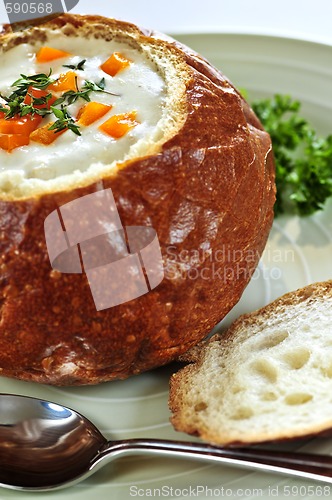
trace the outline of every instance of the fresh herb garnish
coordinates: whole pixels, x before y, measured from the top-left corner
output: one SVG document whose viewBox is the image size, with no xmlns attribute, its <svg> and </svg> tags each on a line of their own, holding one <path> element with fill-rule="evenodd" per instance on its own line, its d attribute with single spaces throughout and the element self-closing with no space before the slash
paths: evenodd
<svg viewBox="0 0 332 500">
<path fill-rule="evenodd" d="M 52 98 L 52 94 L 49 94 L 44 97 L 36 98 L 32 95 L 28 94 L 31 98 L 31 104 L 26 104 L 24 101 L 25 97 L 18 97 L 11 100 L 5 97 L 1 96 L 7 103 L 7 107 L 0 106 L 0 111 L 5 113 L 5 119 L 9 119 L 18 116 L 24 117 L 30 114 L 32 115 L 37 114 L 43 117 L 51 113 L 48 108 L 47 103 Z M 38 108 L 34 107 L 38 105 Z"/>
<path fill-rule="evenodd" d="M 85 82 L 83 86 L 83 88 L 90 89 L 91 91 L 95 91 L 100 92 L 100 91 L 105 92 L 106 85 L 106 81 L 105 78 L 102 78 L 99 83 L 97 83 L 86 81 Z M 112 95 L 114 95 L 113 93 Z"/>
<path fill-rule="evenodd" d="M 56 81 L 50 78 L 53 70 L 51 68 L 48 75 L 42 73 L 30 76 L 28 76 L 23 74 L 19 75 L 22 76 L 12 84 L 11 87 L 18 87 L 9 97 L 10 100 L 12 97 L 21 96 L 25 97 L 28 92 L 30 86 L 36 89 L 44 90 L 50 85 Z"/>
<path fill-rule="evenodd" d="M 60 98 L 56 100 L 54 104 L 55 106 L 64 104 L 65 102 L 69 105 L 74 104 L 77 100 L 81 98 L 90 103 L 91 99 L 90 95 L 92 91 L 93 92 L 102 92 L 110 95 L 117 96 L 119 95 L 105 91 L 106 83 L 104 77 L 102 80 L 98 83 L 93 82 L 89 81 L 85 81 L 83 85 L 80 90 L 75 91 L 71 90 L 64 93 Z"/>
<path fill-rule="evenodd" d="M 57 119 L 58 120 L 49 127 L 49 130 L 53 130 L 56 132 L 60 132 L 66 129 L 71 130 L 76 135 L 80 136 L 81 134 L 79 130 L 79 126 L 75 124 L 75 119 L 71 116 L 66 108 L 62 106 L 61 109 L 51 106 L 51 110 L 54 114 Z"/>
<path fill-rule="evenodd" d="M 24 97 L 17 97 L 11 100 L 1 95 L 1 98 L 5 100 L 7 104 L 6 108 L 5 106 L 0 106 L 0 112 L 6 113 L 5 114 L 5 119 L 9 119 L 15 116 L 16 115 L 21 115 L 21 111 L 24 105 L 23 100 L 24 102 Z"/>
<path fill-rule="evenodd" d="M 41 97 L 36 97 L 31 94 L 27 94 L 31 97 L 31 105 L 23 104 L 21 108 L 20 116 L 25 116 L 29 114 L 33 115 L 37 114 L 43 117 L 51 113 L 49 108 L 48 103 L 53 97 L 51 93 Z"/>
<path fill-rule="evenodd" d="M 0 112 L 5 113 L 5 119 L 9 119 L 17 116 L 25 117 L 24 116 L 37 114 L 43 117 L 47 115 L 54 114 L 57 120 L 49 129 L 59 132 L 67 128 L 77 135 L 81 135 L 79 128 L 74 119 L 68 111 L 67 107 L 80 99 L 91 102 L 90 94 L 93 92 L 101 92 L 115 96 L 119 96 L 105 90 L 106 86 L 105 78 L 103 78 L 97 83 L 90 81 L 85 81 L 80 90 L 77 85 L 77 91 L 71 90 L 66 92 L 49 107 L 48 103 L 53 96 L 51 92 L 44 96 L 36 97 L 31 93 L 29 93 L 30 88 L 41 90 L 47 90 L 48 86 L 58 81 L 51 78 L 52 71 L 51 68 L 49 74 L 38 74 L 30 76 L 21 74 L 19 79 L 15 81 L 12 85 L 15 89 L 8 97 L 0 94 L 0 97 L 5 101 L 5 105 L 0 105 Z M 82 69 L 86 60 L 82 60 L 74 69 Z M 30 104 L 25 103 L 27 95 L 30 97 Z M 61 105 L 61 108 L 56 107 Z"/>
<path fill-rule="evenodd" d="M 76 65 L 64 65 L 62 66 L 73 70 L 84 70 L 84 64 L 86 63 L 86 59 L 84 59 L 81 61 Z"/>
<path fill-rule="evenodd" d="M 0 111 L 5 113 L 5 118 L 8 119 L 12 118 L 17 115 L 22 117 L 30 114 L 34 115 L 36 113 L 42 116 L 50 113 L 47 107 L 47 103 L 52 97 L 51 93 L 44 97 L 37 98 L 28 92 L 31 87 L 40 90 L 44 90 L 55 81 L 49 77 L 53 74 L 51 69 L 49 74 L 38 74 L 29 76 L 21 74 L 19 79 L 14 82 L 11 86 L 16 88 L 8 97 L 1 95 L 0 96 L 6 103 L 6 106 L 1 106 Z M 27 105 L 24 101 L 27 96 L 31 96 L 31 104 Z M 45 107 L 39 108 L 45 105 Z"/>
<path fill-rule="evenodd" d="M 301 105 L 299 101 L 293 100 L 290 96 L 277 94 L 271 99 L 258 100 L 251 105 L 271 137 L 276 164 L 276 174 L 277 196 L 275 211 L 276 215 L 284 213 L 296 213 L 302 215 L 309 215 L 323 208 L 327 199 L 332 196 L 332 135 L 320 139 L 313 128 L 306 119 L 300 116 Z"/>
</svg>

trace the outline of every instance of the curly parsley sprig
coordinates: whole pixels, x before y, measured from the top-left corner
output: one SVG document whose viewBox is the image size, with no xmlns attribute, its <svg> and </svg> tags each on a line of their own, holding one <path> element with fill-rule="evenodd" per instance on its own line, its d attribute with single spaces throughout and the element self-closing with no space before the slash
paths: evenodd
<svg viewBox="0 0 332 500">
<path fill-rule="evenodd" d="M 332 196 L 332 134 L 324 138 L 319 138 L 316 132 L 306 119 L 300 115 L 301 105 L 299 101 L 293 100 L 290 96 L 277 94 L 271 99 L 265 99 L 256 101 L 251 105 L 265 128 L 271 136 L 276 165 L 277 198 L 275 208 L 276 215 L 287 213 L 303 215 L 309 215 L 324 208 L 326 200 Z"/>
</svg>

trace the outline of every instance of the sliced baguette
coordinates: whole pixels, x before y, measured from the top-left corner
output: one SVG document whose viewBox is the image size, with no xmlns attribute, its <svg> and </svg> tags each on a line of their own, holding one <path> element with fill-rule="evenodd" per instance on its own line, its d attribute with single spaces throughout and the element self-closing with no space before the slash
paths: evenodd
<svg viewBox="0 0 332 500">
<path fill-rule="evenodd" d="M 246 444 L 304 437 L 321 433 L 332 428 L 332 280 L 325 282 L 317 283 L 287 294 L 258 311 L 242 316 L 234 322 L 224 335 L 217 334 L 200 347 L 196 346 L 186 357 L 190 364 L 171 377 L 170 396 L 171 421 L 176 430 L 197 435 L 209 442 L 222 445 Z"/>
</svg>

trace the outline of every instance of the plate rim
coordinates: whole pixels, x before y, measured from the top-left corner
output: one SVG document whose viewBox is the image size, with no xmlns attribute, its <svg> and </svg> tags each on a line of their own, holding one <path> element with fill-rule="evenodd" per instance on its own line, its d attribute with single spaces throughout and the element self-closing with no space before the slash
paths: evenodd
<svg viewBox="0 0 332 500">
<path fill-rule="evenodd" d="M 241 30 L 203 31 L 194 31 L 192 30 L 187 32 L 183 31 L 179 31 L 169 34 L 175 38 L 178 36 L 194 36 L 199 38 L 208 37 L 215 37 L 228 36 L 248 38 L 265 39 L 275 43 L 282 41 L 293 43 L 305 42 L 310 44 L 318 50 L 322 46 L 330 50 L 332 49 L 332 39 L 330 43 L 319 40 L 314 40 L 306 38 L 293 36 L 285 36 L 285 34 L 275 34 L 271 32 L 267 33 L 258 30 L 252 31 Z M 107 483 L 106 485 L 94 484 L 90 484 L 86 485 L 86 491 L 82 484 L 76 490 L 70 489 L 49 494 L 48 498 L 54 497 L 54 500 L 59 498 L 68 499 L 80 494 L 83 499 L 87 498 L 93 494 L 98 494 L 101 500 L 105 500 L 114 494 L 114 496 L 125 494 L 126 496 L 128 490 L 121 490 L 121 485 Z M 14 494 L 8 490 L 3 490 L 4 498 L 12 499 L 27 498 L 20 493 Z M 276 476 L 272 486 L 282 484 L 288 480 L 280 476 Z M 150 482 L 143 482 L 145 488 L 153 487 L 153 480 Z M 255 478 L 259 489 L 260 483 L 261 476 Z M 319 483 L 310 482 L 305 483 L 301 481 L 301 485 L 303 484 L 314 485 Z M 40 498 L 46 498 L 43 493 Z M 75 403 L 71 404 L 75 409 Z M 294 498 L 300 498 L 297 494 Z M 76 411 L 81 411 L 77 407 Z M 190 474 L 185 471 L 185 475 Z M 197 498 L 204 499 L 201 496 Z M 304 498 L 308 498 L 305 494 Z M 137 482 L 132 483 L 137 485 Z M 125 495 L 123 498 L 127 498 Z"/>
<path fill-rule="evenodd" d="M 175 39 L 178 36 L 221 36 L 225 35 L 267 38 L 279 40 L 284 40 L 302 42 L 306 42 L 317 45 L 320 45 L 332 48 L 332 35 L 330 40 L 323 36 L 307 34 L 302 32 L 292 32 L 286 31 L 258 29 L 257 27 L 252 29 L 248 28 L 248 29 L 232 27 L 228 28 L 224 27 L 220 28 L 220 30 L 210 29 L 207 27 L 200 29 L 191 29 L 171 30 L 166 33 Z"/>
</svg>

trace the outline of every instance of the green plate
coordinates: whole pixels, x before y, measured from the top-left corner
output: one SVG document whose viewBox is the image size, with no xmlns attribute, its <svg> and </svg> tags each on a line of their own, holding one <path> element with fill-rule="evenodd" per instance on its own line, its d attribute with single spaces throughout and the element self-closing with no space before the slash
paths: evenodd
<svg viewBox="0 0 332 500">
<path fill-rule="evenodd" d="M 1 489 L 0 500 L 32 498 L 60 500 L 122 499 L 158 497 L 179 498 L 273 498 L 314 498 L 331 496 L 332 486 L 293 479 L 276 475 L 259 473 L 189 461 L 139 457 L 121 460 L 104 468 L 86 481 L 72 488 L 51 493 L 32 494 Z M 311 42 L 274 37 L 236 34 L 193 34 L 176 37 L 202 54 L 222 70 L 239 88 L 246 88 L 251 98 L 270 96 L 276 92 L 288 93 L 302 101 L 304 114 L 322 134 L 332 133 L 332 47 Z M 74 408 L 92 420 L 109 439 L 140 438 L 192 439 L 174 431 L 169 423 L 168 396 L 168 379 L 176 366 L 172 365 L 125 381 L 104 384 L 94 387 L 70 388 L 56 388 L 0 378 L 0 392 L 16 393 L 48 399 Z M 250 284 L 239 303 L 223 322 L 223 327 L 241 313 L 256 309 L 284 293 L 312 282 L 332 278 L 332 203 L 328 203 L 325 211 L 306 219 L 282 217 L 275 221 L 264 256 Z M 332 440 L 313 440 L 309 442 L 293 443 L 292 448 L 328 453 L 332 446 Z"/>
</svg>

